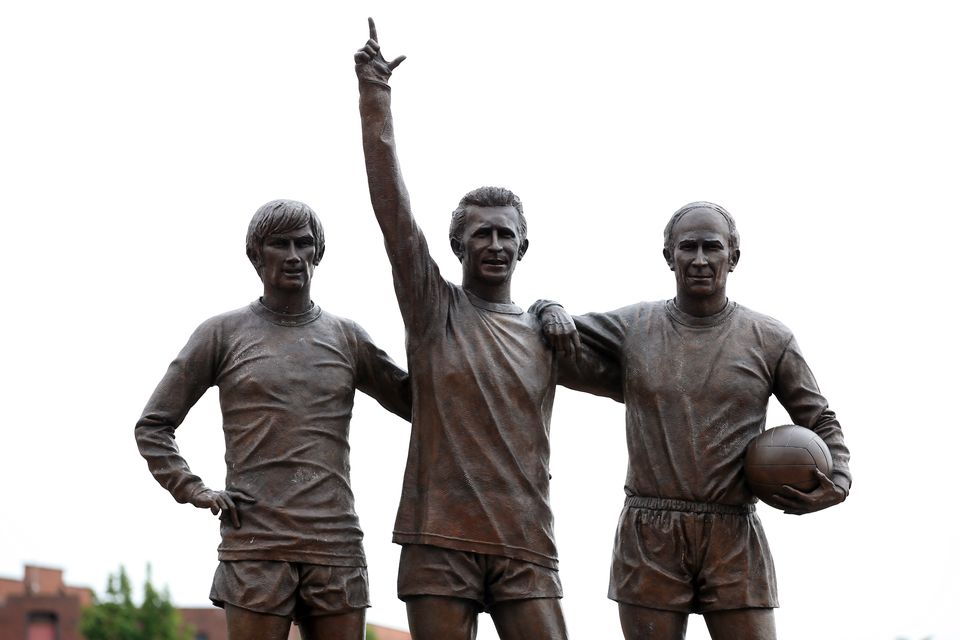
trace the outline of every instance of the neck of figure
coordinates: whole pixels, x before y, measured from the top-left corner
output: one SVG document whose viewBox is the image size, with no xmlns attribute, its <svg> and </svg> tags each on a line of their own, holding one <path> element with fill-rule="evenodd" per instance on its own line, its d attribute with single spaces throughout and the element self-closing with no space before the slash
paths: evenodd
<svg viewBox="0 0 960 640">
<path fill-rule="evenodd" d="M 720 290 L 709 296 L 693 296 L 688 294 L 678 289 L 675 299 L 678 310 L 695 317 L 706 317 L 714 315 L 720 312 L 726 307 L 727 301 L 725 288 Z"/>
<path fill-rule="evenodd" d="M 265 286 L 262 299 L 262 304 L 272 311 L 282 314 L 291 315 L 296 315 L 304 313 L 310 309 L 312 305 L 309 287 L 304 287 L 300 289 L 292 290 L 277 289 Z"/>
<path fill-rule="evenodd" d="M 465 290 L 481 299 L 491 303 L 512 304 L 511 287 L 511 281 L 508 279 L 501 283 L 492 283 L 475 280 L 464 277 L 462 285 Z"/>
</svg>

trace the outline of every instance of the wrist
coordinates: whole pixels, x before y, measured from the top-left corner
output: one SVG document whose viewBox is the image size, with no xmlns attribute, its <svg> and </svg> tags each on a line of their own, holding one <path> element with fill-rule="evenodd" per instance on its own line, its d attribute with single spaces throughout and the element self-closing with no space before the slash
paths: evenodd
<svg viewBox="0 0 960 640">
<path fill-rule="evenodd" d="M 389 91 L 391 90 L 390 85 L 384 80 L 374 78 L 366 77 L 359 77 L 361 87 L 365 84 L 373 85 L 381 87 Z"/>
<path fill-rule="evenodd" d="M 538 319 L 541 318 L 544 311 L 551 307 L 558 307 L 562 309 L 564 308 L 563 305 L 558 302 L 553 301 L 549 300 L 539 300 L 531 306 L 531 310 L 535 310 L 537 315 Z"/>
</svg>

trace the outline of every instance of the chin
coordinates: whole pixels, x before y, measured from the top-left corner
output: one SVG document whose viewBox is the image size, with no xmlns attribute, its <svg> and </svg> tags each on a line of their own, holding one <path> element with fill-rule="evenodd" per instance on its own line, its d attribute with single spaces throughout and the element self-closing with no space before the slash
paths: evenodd
<svg viewBox="0 0 960 640">
<path fill-rule="evenodd" d="M 480 274 L 479 280 L 484 283 L 490 285 L 499 285 L 509 281 L 512 275 L 512 271 L 504 273 L 488 274 Z"/>
</svg>

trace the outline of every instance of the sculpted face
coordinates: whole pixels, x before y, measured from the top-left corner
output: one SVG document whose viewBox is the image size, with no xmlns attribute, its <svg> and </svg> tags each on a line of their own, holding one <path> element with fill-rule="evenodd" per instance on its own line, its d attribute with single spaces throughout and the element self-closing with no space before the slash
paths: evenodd
<svg viewBox="0 0 960 640">
<path fill-rule="evenodd" d="M 513 206 L 482 207 L 470 205 L 466 210 L 463 238 L 460 247 L 455 249 L 463 267 L 464 282 L 478 282 L 487 285 L 497 285 L 509 281 L 517 263 L 525 252 L 528 244 L 526 239 L 521 240 L 519 234 L 519 215 Z"/>
<path fill-rule="evenodd" d="M 673 251 L 664 250 L 665 258 L 675 274 L 678 294 L 693 298 L 725 297 L 726 277 L 735 267 L 739 258 L 739 250 L 730 251 L 729 227 L 724 217 L 713 209 L 693 209 L 682 216 L 673 229 Z"/>
<path fill-rule="evenodd" d="M 308 224 L 288 232 L 268 235 L 264 240 L 260 254 L 260 275 L 265 288 L 283 291 L 297 291 L 309 287 L 314 269 L 314 260 L 316 249 L 313 234 Z"/>
</svg>

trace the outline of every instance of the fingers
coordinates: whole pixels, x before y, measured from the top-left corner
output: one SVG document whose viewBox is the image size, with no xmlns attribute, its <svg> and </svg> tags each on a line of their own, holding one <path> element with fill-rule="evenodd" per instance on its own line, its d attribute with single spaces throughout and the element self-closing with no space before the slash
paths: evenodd
<svg viewBox="0 0 960 640">
<path fill-rule="evenodd" d="M 374 61 L 378 61 L 382 63 L 386 66 L 387 75 L 407 58 L 403 55 L 399 56 L 388 63 L 383 57 L 380 48 L 377 31 L 374 21 L 372 18 L 368 18 L 369 38 L 366 44 L 359 50 L 355 54 L 354 58 L 356 65 L 362 65 Z"/>
<path fill-rule="evenodd" d="M 232 525 L 236 528 L 240 528 L 241 522 L 239 511 L 237 507 L 238 503 L 244 503 L 251 504 L 257 502 L 254 498 L 243 492 L 223 490 L 225 491 L 208 491 L 193 502 L 199 507 L 209 509 L 213 515 L 220 515 L 221 519 L 229 518 Z"/>
<path fill-rule="evenodd" d="M 220 493 L 224 503 L 224 512 L 229 511 L 232 525 L 236 528 L 241 528 L 241 522 L 239 510 L 236 504 L 241 503 L 253 504 L 257 501 L 254 498 L 243 492 L 234 490 L 226 491 Z"/>
<path fill-rule="evenodd" d="M 250 504 L 256 503 L 256 499 L 243 492 L 235 490 L 229 490 L 229 494 L 235 502 L 244 502 Z"/>
<path fill-rule="evenodd" d="M 573 352 L 577 360 L 581 360 L 583 351 L 582 347 L 582 343 L 578 332 L 575 328 L 572 336 L 572 340 Z"/>
<path fill-rule="evenodd" d="M 582 351 L 582 346 L 579 335 L 573 323 L 556 314 L 545 314 L 543 321 L 543 332 L 548 344 L 556 353 L 566 355 L 575 355 L 579 357 Z"/>
<path fill-rule="evenodd" d="M 223 512 L 221 519 L 225 519 L 228 515 L 235 529 L 240 527 L 239 515 L 235 504 L 227 492 L 223 491 L 218 494 L 217 498 L 217 502 Z"/>
<path fill-rule="evenodd" d="M 816 471 L 818 479 L 822 488 L 833 490 L 837 490 L 838 488 L 832 480 L 833 479 L 817 469 Z"/>
</svg>

